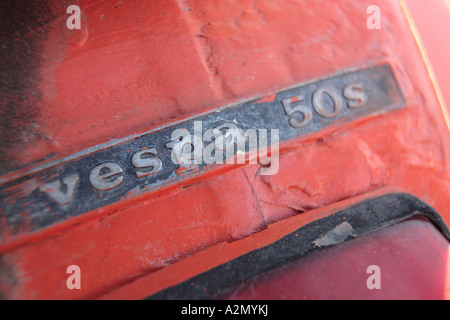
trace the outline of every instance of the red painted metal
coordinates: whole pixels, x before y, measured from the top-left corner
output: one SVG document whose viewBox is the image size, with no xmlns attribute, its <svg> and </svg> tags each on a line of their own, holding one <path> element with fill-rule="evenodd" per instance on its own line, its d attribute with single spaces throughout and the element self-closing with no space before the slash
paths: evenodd
<svg viewBox="0 0 450 320">
<path fill-rule="evenodd" d="M 448 58 L 450 54 L 450 42 L 446 41 L 447 37 L 447 32 L 450 28 L 450 1 L 446 0 L 433 1 L 427 4 L 423 1 L 417 0 L 406 0 L 405 6 L 413 24 L 417 32 L 417 37 L 420 42 L 423 53 L 428 61 L 430 69 L 435 75 L 436 84 L 440 91 L 447 107 L 447 112 L 450 112 L 450 75 L 446 66 L 448 63 Z"/>
<path fill-rule="evenodd" d="M 302 259 L 261 276 L 223 298 L 235 300 L 300 299 L 347 299 L 358 300 L 365 299 L 444 300 L 449 298 L 445 285 L 448 280 L 448 241 L 429 222 L 420 220 L 411 220 L 386 228 L 367 236 L 334 247 Z M 367 272 L 368 267 L 376 264 L 380 269 L 380 289 L 368 289 L 367 280 L 374 272 Z"/>
<path fill-rule="evenodd" d="M 164 277 L 182 278 L 198 269 L 194 264 L 171 272 L 182 275 L 168 274 L 176 262 L 212 246 L 245 238 L 273 223 L 293 216 L 317 220 L 321 212 L 312 210 L 389 186 L 394 186 L 419 197 L 437 209 L 450 225 L 450 166 L 450 134 L 426 67 L 401 5 L 392 0 L 280 1 L 187 1 L 181 0 L 96 2 L 81 0 L 82 30 L 67 30 L 65 8 L 54 5 L 53 13 L 57 18 L 43 26 L 49 35 L 42 48 L 46 61 L 40 66 L 42 98 L 39 104 L 38 135 L 11 148 L 9 158 L 22 170 L 57 159 L 112 140 L 138 133 L 218 107 L 326 76 L 348 68 L 369 66 L 381 61 L 390 63 L 407 102 L 404 109 L 354 122 L 345 126 L 336 125 L 324 131 L 281 145 L 280 172 L 274 176 L 257 176 L 257 166 L 229 167 L 211 172 L 202 178 L 130 199 L 31 234 L 24 232 L 0 245 L 3 267 L 14 280 L 0 278 L 0 290 L 6 298 L 45 299 L 97 298 L 149 274 L 163 271 Z M 382 8 L 383 25 L 379 31 L 366 29 L 367 9 L 374 1 Z M 82 269 L 82 290 L 68 290 L 66 268 L 74 263 Z M 126 290 L 128 298 L 143 297 Z M 261 233 L 270 238 L 271 227 Z"/>
</svg>

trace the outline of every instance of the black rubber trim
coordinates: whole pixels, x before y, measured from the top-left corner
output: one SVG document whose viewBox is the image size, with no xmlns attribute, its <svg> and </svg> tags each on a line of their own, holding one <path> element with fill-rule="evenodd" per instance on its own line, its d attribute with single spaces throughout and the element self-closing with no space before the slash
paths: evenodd
<svg viewBox="0 0 450 320">
<path fill-rule="evenodd" d="M 177 285 L 161 291 L 147 298 L 151 300 L 159 300 L 178 299 L 182 300 L 205 299 L 211 299 L 217 297 L 227 289 L 243 282 L 259 274 L 269 271 L 317 251 L 364 235 L 419 215 L 424 216 L 429 219 L 450 242 L 450 232 L 441 216 L 430 206 L 414 196 L 403 193 L 393 193 L 367 199 L 332 215 L 306 225 L 265 247 L 253 251 L 207 271 Z"/>
</svg>

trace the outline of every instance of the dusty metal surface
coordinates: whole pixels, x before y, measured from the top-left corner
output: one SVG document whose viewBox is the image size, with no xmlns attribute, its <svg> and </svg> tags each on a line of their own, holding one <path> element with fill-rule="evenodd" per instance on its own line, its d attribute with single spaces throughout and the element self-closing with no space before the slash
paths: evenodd
<svg viewBox="0 0 450 320">
<path fill-rule="evenodd" d="M 261 99 L 257 99 L 227 108 L 157 131 L 148 133 L 129 141 L 91 154 L 76 160 L 66 162 L 42 172 L 7 183 L 0 188 L 0 194 L 2 211 L 5 216 L 6 225 L 2 225 L 2 230 L 12 234 L 18 233 L 26 224 L 32 231 L 109 204 L 186 179 L 207 169 L 207 164 L 204 159 L 185 170 L 184 175 L 177 172 L 181 165 L 174 163 L 171 153 L 176 152 L 167 147 L 172 138 L 172 133 L 177 129 L 187 129 L 192 135 L 197 130 L 201 130 L 198 134 L 206 142 L 201 147 L 201 155 L 214 141 L 206 138 L 205 131 L 213 128 L 224 129 L 223 125 L 236 126 L 245 131 L 249 129 L 279 129 L 279 138 L 281 142 L 314 132 L 319 131 L 332 124 L 345 122 L 360 117 L 395 109 L 404 105 L 404 99 L 390 68 L 387 64 L 341 74 L 295 87 Z M 201 128 L 195 129 L 194 121 L 201 122 Z M 225 152 L 221 158 L 226 158 Z M 247 145 L 246 152 L 250 151 Z"/>
<path fill-rule="evenodd" d="M 450 233 L 441 216 L 430 206 L 413 196 L 400 193 L 393 193 L 367 199 L 324 218 L 304 226 L 265 247 L 252 251 L 189 279 L 175 286 L 170 287 L 148 297 L 150 299 L 161 300 L 170 299 L 205 299 L 213 297 L 219 297 L 231 287 L 239 285 L 260 274 L 297 260 L 319 251 L 350 240 L 355 239 L 406 220 L 412 217 L 423 215 L 431 221 L 447 240 L 450 240 Z"/>
<path fill-rule="evenodd" d="M 42 94 L 32 104 L 37 112 L 15 117 L 14 129 L 7 133 L 13 141 L 6 143 L 0 187 L 13 187 L 0 210 L 1 241 L 0 293 L 5 298 L 96 298 L 147 275 L 154 282 L 180 280 L 209 263 L 209 257 L 172 273 L 174 264 L 214 246 L 227 246 L 246 239 L 258 246 L 277 234 L 273 232 L 275 224 L 290 225 L 289 216 L 312 223 L 321 213 L 315 210 L 389 186 L 417 196 L 434 207 L 449 224 L 450 136 L 427 69 L 400 4 L 391 0 L 340 0 L 326 1 L 304 0 L 268 1 L 264 0 L 208 1 L 201 0 L 133 1 L 80 0 L 74 1 L 50 1 L 32 14 L 21 10 L 1 21 L 19 27 L 25 16 L 42 21 L 30 29 L 17 28 L 16 53 L 6 52 L 9 60 L 24 66 L 23 73 L 8 76 L 7 88 L 13 93 L 15 81 L 34 81 L 30 91 Z M 204 130 L 224 125 L 220 119 L 206 118 L 218 114 L 235 126 L 245 124 L 252 128 L 262 124 L 279 125 L 281 142 L 278 174 L 263 176 L 261 164 L 216 167 L 197 164 L 191 168 L 177 168 L 173 180 L 166 179 L 175 165 L 168 161 L 171 150 L 162 137 L 153 147 L 142 137 L 154 138 L 169 128 L 186 127 L 192 135 L 193 121 L 202 117 Z M 344 83 L 333 93 L 319 90 L 335 89 L 339 81 L 316 88 L 312 86 L 319 79 L 383 64 L 389 65 L 402 93 L 405 107 L 365 117 L 359 105 L 368 100 L 359 83 Z M 66 285 L 68 265 L 80 266 L 83 290 L 69 290 Z M 68 3 L 80 5 L 81 30 L 69 30 L 66 24 Z M 381 30 L 367 28 L 367 8 L 375 4 L 380 7 L 382 14 Z M 282 96 L 280 91 L 306 83 L 310 93 L 299 91 L 293 96 Z M 29 10 L 35 6 L 25 1 L 2 1 L 16 9 Z M 126 296 L 133 297 L 144 289 L 158 287 L 152 282 L 127 291 Z M 28 73 L 26 48 L 35 49 L 33 69 Z M 243 107 L 250 112 L 229 112 L 255 99 L 260 103 Z M 247 251 L 245 245 L 233 247 L 237 257 Z M 270 109 L 267 116 L 258 117 L 258 109 Z M 328 108 L 332 103 L 342 112 L 333 120 L 336 109 Z M 25 203 L 24 197 L 36 199 L 37 203 Z M 168 185 L 151 184 L 159 178 Z M 150 186 L 150 192 L 143 192 L 141 186 Z M 80 172 L 76 164 L 85 166 Z M 30 134 L 25 129 L 36 129 Z"/>
</svg>

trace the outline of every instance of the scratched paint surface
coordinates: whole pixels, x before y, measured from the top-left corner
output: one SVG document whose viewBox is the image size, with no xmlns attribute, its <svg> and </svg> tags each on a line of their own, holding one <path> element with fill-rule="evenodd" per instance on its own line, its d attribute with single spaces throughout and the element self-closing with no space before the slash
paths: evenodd
<svg viewBox="0 0 450 320">
<path fill-rule="evenodd" d="M 381 65 L 366 69 L 345 73 L 277 93 L 271 102 L 264 102 L 264 98 L 251 101 L 190 120 L 161 130 L 136 137 L 124 143 L 101 150 L 78 159 L 61 164 L 33 175 L 12 181 L 0 187 L 1 211 L 7 214 L 3 216 L 6 224 L 0 226 L 0 235 L 7 236 L 23 232 L 25 224 L 30 232 L 44 228 L 53 224 L 137 195 L 170 185 L 193 176 L 198 176 L 209 169 L 204 160 L 192 166 L 181 166 L 173 162 L 173 149 L 167 148 L 167 143 L 172 139 L 171 134 L 177 129 L 185 129 L 203 138 L 206 130 L 226 124 L 232 124 L 245 131 L 251 128 L 268 130 L 269 134 L 267 138 L 269 146 L 272 144 L 270 130 L 276 129 L 280 142 L 286 142 L 312 132 L 318 132 L 333 124 L 342 123 L 369 115 L 391 111 L 404 106 L 403 97 L 388 65 Z M 302 102 L 314 112 L 312 98 L 319 88 L 327 88 L 336 92 L 340 104 L 344 105 L 339 113 L 329 119 L 316 113 L 308 125 L 297 128 L 289 124 L 289 117 L 283 109 L 282 102 L 296 98 L 301 95 L 307 97 L 308 102 Z M 121 169 L 119 184 L 110 190 L 99 190 L 95 188 L 89 178 L 91 171 L 98 165 L 112 162 Z M 150 150 L 154 147 L 155 159 L 161 160 L 161 169 L 156 173 L 143 178 L 136 174 L 141 169 L 132 167 L 132 158 L 138 152 Z M 356 83 L 360 85 L 367 100 L 362 106 L 353 109 L 349 107 L 354 101 L 346 101 L 343 92 L 348 86 Z M 59 199 L 50 196 L 56 192 L 63 196 Z M 195 122 L 201 123 L 201 128 L 195 129 Z M 248 144 L 244 150 L 250 151 Z M 215 144 L 210 141 L 206 144 Z M 68 178 L 73 180 L 65 182 Z"/>
<path fill-rule="evenodd" d="M 199 180 L 135 198 L 118 207 L 91 211 L 82 219 L 74 219 L 35 234 L 19 233 L 0 246 L 1 258 L 0 290 L 3 296 L 14 298 L 94 298 L 135 279 L 162 268 L 217 243 L 239 239 L 259 231 L 274 222 L 387 186 L 394 186 L 416 195 L 437 209 L 449 223 L 449 134 L 425 67 L 400 6 L 395 1 L 232 1 L 228 2 L 182 1 L 122 1 L 115 3 L 104 1 L 79 1 L 83 19 L 81 31 L 71 32 L 66 29 L 64 8 L 52 7 L 52 17 L 42 27 L 49 33 L 36 48 L 47 57 L 39 64 L 38 86 L 41 92 L 34 121 L 37 132 L 30 141 L 23 140 L 8 148 L 4 177 L 33 166 L 64 157 L 100 144 L 157 128 L 162 125 L 226 105 L 260 96 L 351 68 L 363 68 L 382 61 L 390 64 L 406 101 L 406 108 L 346 126 L 332 126 L 325 132 L 315 133 L 286 145 L 280 157 L 280 172 L 274 177 L 259 177 L 257 164 L 222 172 L 213 172 Z M 84 290 L 71 292 L 65 286 L 67 261 L 82 267 Z M 383 28 L 375 31 L 366 29 L 366 7 L 374 2 L 382 8 Z"/>
</svg>

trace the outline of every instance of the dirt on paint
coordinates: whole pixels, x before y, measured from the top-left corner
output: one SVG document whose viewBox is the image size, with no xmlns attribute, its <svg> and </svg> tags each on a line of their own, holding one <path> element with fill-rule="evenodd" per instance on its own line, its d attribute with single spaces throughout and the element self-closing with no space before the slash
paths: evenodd
<svg viewBox="0 0 450 320">
<path fill-rule="evenodd" d="M 45 60 L 43 53 L 45 42 L 48 38 L 49 25 L 56 19 L 55 11 L 51 2 L 44 0 L 29 1 L 25 0 L 3 0 L 0 4 L 0 132 L 1 136 L 0 143 L 0 175 L 13 168 L 20 167 L 16 154 L 25 151 L 20 147 L 25 147 L 38 137 L 42 136 L 38 118 L 41 114 L 40 105 L 42 98 L 42 92 L 39 86 L 41 79 L 41 67 Z"/>
</svg>

